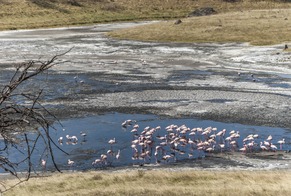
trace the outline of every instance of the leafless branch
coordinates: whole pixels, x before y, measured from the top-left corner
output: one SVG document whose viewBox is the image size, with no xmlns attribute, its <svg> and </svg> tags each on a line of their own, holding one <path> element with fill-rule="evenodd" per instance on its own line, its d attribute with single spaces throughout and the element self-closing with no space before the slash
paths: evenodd
<svg viewBox="0 0 291 196">
<path fill-rule="evenodd" d="M 53 146 L 55 146 L 60 150 L 59 146 L 53 141 L 50 135 L 50 128 L 53 128 L 51 120 L 59 122 L 57 118 L 51 113 L 41 104 L 40 99 L 45 89 L 39 89 L 38 92 L 31 93 L 27 92 L 19 92 L 19 87 L 30 79 L 45 72 L 53 66 L 61 62 L 57 62 L 58 58 L 66 54 L 72 50 L 72 47 L 71 49 L 61 54 L 56 55 L 47 61 L 30 61 L 16 66 L 16 69 L 9 82 L 3 87 L 2 92 L 0 89 L 0 169 L 13 175 L 21 181 L 18 175 L 18 166 L 25 164 L 27 165 L 27 177 L 23 180 L 28 180 L 31 176 L 34 164 L 32 161 L 32 156 L 36 151 L 36 142 L 42 142 L 43 146 L 53 163 L 56 170 L 60 171 L 55 161 L 54 157 Z M 11 148 L 15 148 L 22 158 L 20 161 L 12 161 L 8 155 Z M 34 130 L 35 134 L 34 137 L 30 137 L 29 131 Z M 0 187 L 0 193 L 10 189 L 2 185 L 4 189 L 3 191 Z"/>
</svg>

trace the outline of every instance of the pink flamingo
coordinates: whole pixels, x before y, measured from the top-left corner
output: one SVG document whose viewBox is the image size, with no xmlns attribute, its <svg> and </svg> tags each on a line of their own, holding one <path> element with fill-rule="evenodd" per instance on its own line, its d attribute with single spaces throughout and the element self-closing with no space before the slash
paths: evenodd
<svg viewBox="0 0 291 196">
<path fill-rule="evenodd" d="M 264 151 L 267 151 L 269 149 L 267 147 L 263 145 L 263 142 L 260 142 L 260 149 Z"/>
<path fill-rule="evenodd" d="M 282 150 L 282 146 L 285 142 L 285 141 L 284 137 L 283 139 L 278 141 L 278 142 L 280 145 L 280 150 Z"/>
<path fill-rule="evenodd" d="M 71 169 L 72 167 L 73 166 L 75 162 L 69 159 L 68 160 L 68 164 Z"/>
</svg>

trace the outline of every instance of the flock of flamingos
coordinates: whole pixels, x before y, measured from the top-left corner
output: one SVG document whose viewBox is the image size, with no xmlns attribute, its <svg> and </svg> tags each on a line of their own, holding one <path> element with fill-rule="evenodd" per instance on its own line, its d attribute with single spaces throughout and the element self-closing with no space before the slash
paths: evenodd
<svg viewBox="0 0 291 196">
<path fill-rule="evenodd" d="M 178 126 L 173 124 L 168 126 L 163 130 L 161 126 L 153 127 L 148 126 L 142 129 L 139 126 L 136 121 L 130 120 L 126 120 L 120 125 L 125 129 L 131 132 L 132 136 L 130 145 L 132 152 L 131 157 L 134 165 L 155 164 L 163 164 L 179 160 L 203 158 L 209 153 L 237 152 L 246 153 L 256 153 L 264 151 L 269 151 L 274 152 L 278 150 L 282 150 L 285 140 L 284 138 L 275 142 L 270 134 L 267 138 L 262 138 L 257 134 L 251 134 L 244 138 L 241 138 L 239 131 L 234 130 L 227 132 L 226 129 L 219 130 L 214 127 L 209 127 L 203 128 L 199 127 L 195 128 L 190 128 L 185 125 Z M 115 145 L 118 141 L 114 138 L 108 141 L 108 150 L 92 162 L 92 167 L 101 168 L 111 165 L 122 156 L 122 150 L 116 149 Z M 66 138 L 61 137 L 57 140 L 61 144 L 64 142 L 77 143 L 79 139 L 75 136 L 71 136 L 67 135 Z M 70 168 L 74 167 L 75 162 L 69 159 L 67 163 Z M 41 164 L 44 168 L 46 165 L 46 161 L 42 160 Z M 87 133 L 81 132 L 81 136 L 85 138 Z"/>
</svg>

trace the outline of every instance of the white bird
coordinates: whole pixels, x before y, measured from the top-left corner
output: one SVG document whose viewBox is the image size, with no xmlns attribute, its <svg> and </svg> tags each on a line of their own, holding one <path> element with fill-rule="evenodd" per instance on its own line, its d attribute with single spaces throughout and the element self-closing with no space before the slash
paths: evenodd
<svg viewBox="0 0 291 196">
<path fill-rule="evenodd" d="M 273 144 L 271 142 L 270 148 L 274 151 L 278 150 L 277 149 L 277 147 Z"/>
<path fill-rule="evenodd" d="M 285 143 L 285 139 L 283 137 L 283 139 L 278 141 L 279 144 L 284 144 Z"/>
<path fill-rule="evenodd" d="M 68 135 L 66 135 L 67 140 L 71 140 L 71 137 Z"/>
<path fill-rule="evenodd" d="M 113 144 L 117 143 L 116 142 L 115 138 L 111 139 L 107 142 L 112 145 Z"/>
<path fill-rule="evenodd" d="M 117 152 L 116 156 L 117 161 L 120 157 L 120 150 L 118 150 L 118 154 Z"/>
<path fill-rule="evenodd" d="M 71 136 L 71 141 L 74 142 L 78 142 L 78 138 L 75 136 Z"/>
<path fill-rule="evenodd" d="M 278 144 L 280 144 L 280 150 L 282 150 L 282 146 L 285 142 L 285 141 L 284 137 L 283 139 L 278 141 Z"/>
<path fill-rule="evenodd" d="M 85 138 L 87 135 L 85 132 L 81 131 L 80 134 L 82 136 Z"/>
<path fill-rule="evenodd" d="M 261 143 L 260 141 L 260 149 L 264 151 L 268 150 L 268 147 L 264 146 L 262 141 Z"/>
<path fill-rule="evenodd" d="M 113 152 L 110 148 L 108 151 L 107 149 L 107 154 L 112 155 L 113 153 Z"/>
<path fill-rule="evenodd" d="M 121 124 L 123 126 L 121 127 L 127 128 L 127 121 L 125 121 Z"/>
<path fill-rule="evenodd" d="M 92 166 L 96 166 L 94 165 L 99 164 L 103 161 L 100 159 L 96 159 L 92 162 Z"/>
<path fill-rule="evenodd" d="M 68 160 L 68 164 L 70 167 L 74 165 L 75 162 L 69 159 Z"/>
<path fill-rule="evenodd" d="M 58 139 L 58 143 L 61 144 L 63 143 L 63 137 L 61 137 Z"/>
<path fill-rule="evenodd" d="M 74 76 L 74 79 L 77 84 L 78 81 L 78 76 Z"/>
<path fill-rule="evenodd" d="M 44 171 L 46 170 L 46 160 L 42 159 L 41 161 L 41 165 Z"/>
</svg>

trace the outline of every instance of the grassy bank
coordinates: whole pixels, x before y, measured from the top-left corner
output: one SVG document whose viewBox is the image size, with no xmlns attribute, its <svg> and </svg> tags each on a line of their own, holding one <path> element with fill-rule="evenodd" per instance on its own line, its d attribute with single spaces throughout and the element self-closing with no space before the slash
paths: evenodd
<svg viewBox="0 0 291 196">
<path fill-rule="evenodd" d="M 183 22 L 178 25 L 174 25 L 174 21 L 163 22 L 158 24 L 113 32 L 108 35 L 122 39 L 133 39 L 149 41 L 194 42 L 249 42 L 256 45 L 263 45 L 287 42 L 291 40 L 290 28 L 290 13 L 291 3 L 287 3 L 283 0 L 238 0 L 233 2 L 225 0 L 0 0 L 0 30 L 29 29 L 33 28 L 62 27 L 77 25 L 84 25 L 117 21 L 148 20 L 156 19 L 167 20 L 181 18 Z M 203 7 L 212 7 L 217 13 L 217 15 L 191 18 L 184 19 L 188 14 L 194 10 Z"/>
<path fill-rule="evenodd" d="M 216 42 L 220 43 L 229 42 L 248 42 L 253 45 L 264 45 L 283 44 L 291 42 L 291 22 L 290 24 L 291 9 L 275 9 L 271 10 L 254 10 L 239 12 L 231 12 L 209 16 L 186 18 L 182 19 L 182 23 L 177 25 L 174 20 L 165 21 L 153 24 L 110 32 L 109 35 L 116 38 L 125 39 L 129 39 L 149 41 L 176 42 Z"/>
<path fill-rule="evenodd" d="M 68 174 L 58 174 L 48 177 L 33 178 L 26 182 L 7 192 L 5 195 L 43 195 L 41 196 L 50 195 L 245 195 L 291 195 L 291 171 L 191 171 L 155 171 L 135 170 L 133 171 L 103 172 L 74 173 Z M 4 184 L 9 184 L 14 183 L 13 181 L 9 181 Z"/>
<path fill-rule="evenodd" d="M 166 0 L 166 4 L 164 0 L 0 0 L 0 30 L 13 29 L 38 28 L 43 27 L 68 26 L 99 23 L 116 21 L 139 20 L 157 19 L 166 18 L 172 18 L 185 16 L 190 10 L 198 6 L 196 1 L 188 0 Z"/>
<path fill-rule="evenodd" d="M 65 26 L 88 24 L 115 21 L 140 20 L 159 19 L 167 19 L 171 18 L 184 17 L 189 13 L 197 8 L 209 6 L 214 8 L 219 13 L 244 10 L 257 9 L 284 8 L 290 7 L 289 3 L 281 3 L 283 2 L 273 0 L 259 1 L 244 0 L 237 3 L 228 3 L 222 0 L 0 0 L 0 30 L 34 28 L 46 27 Z"/>
</svg>

